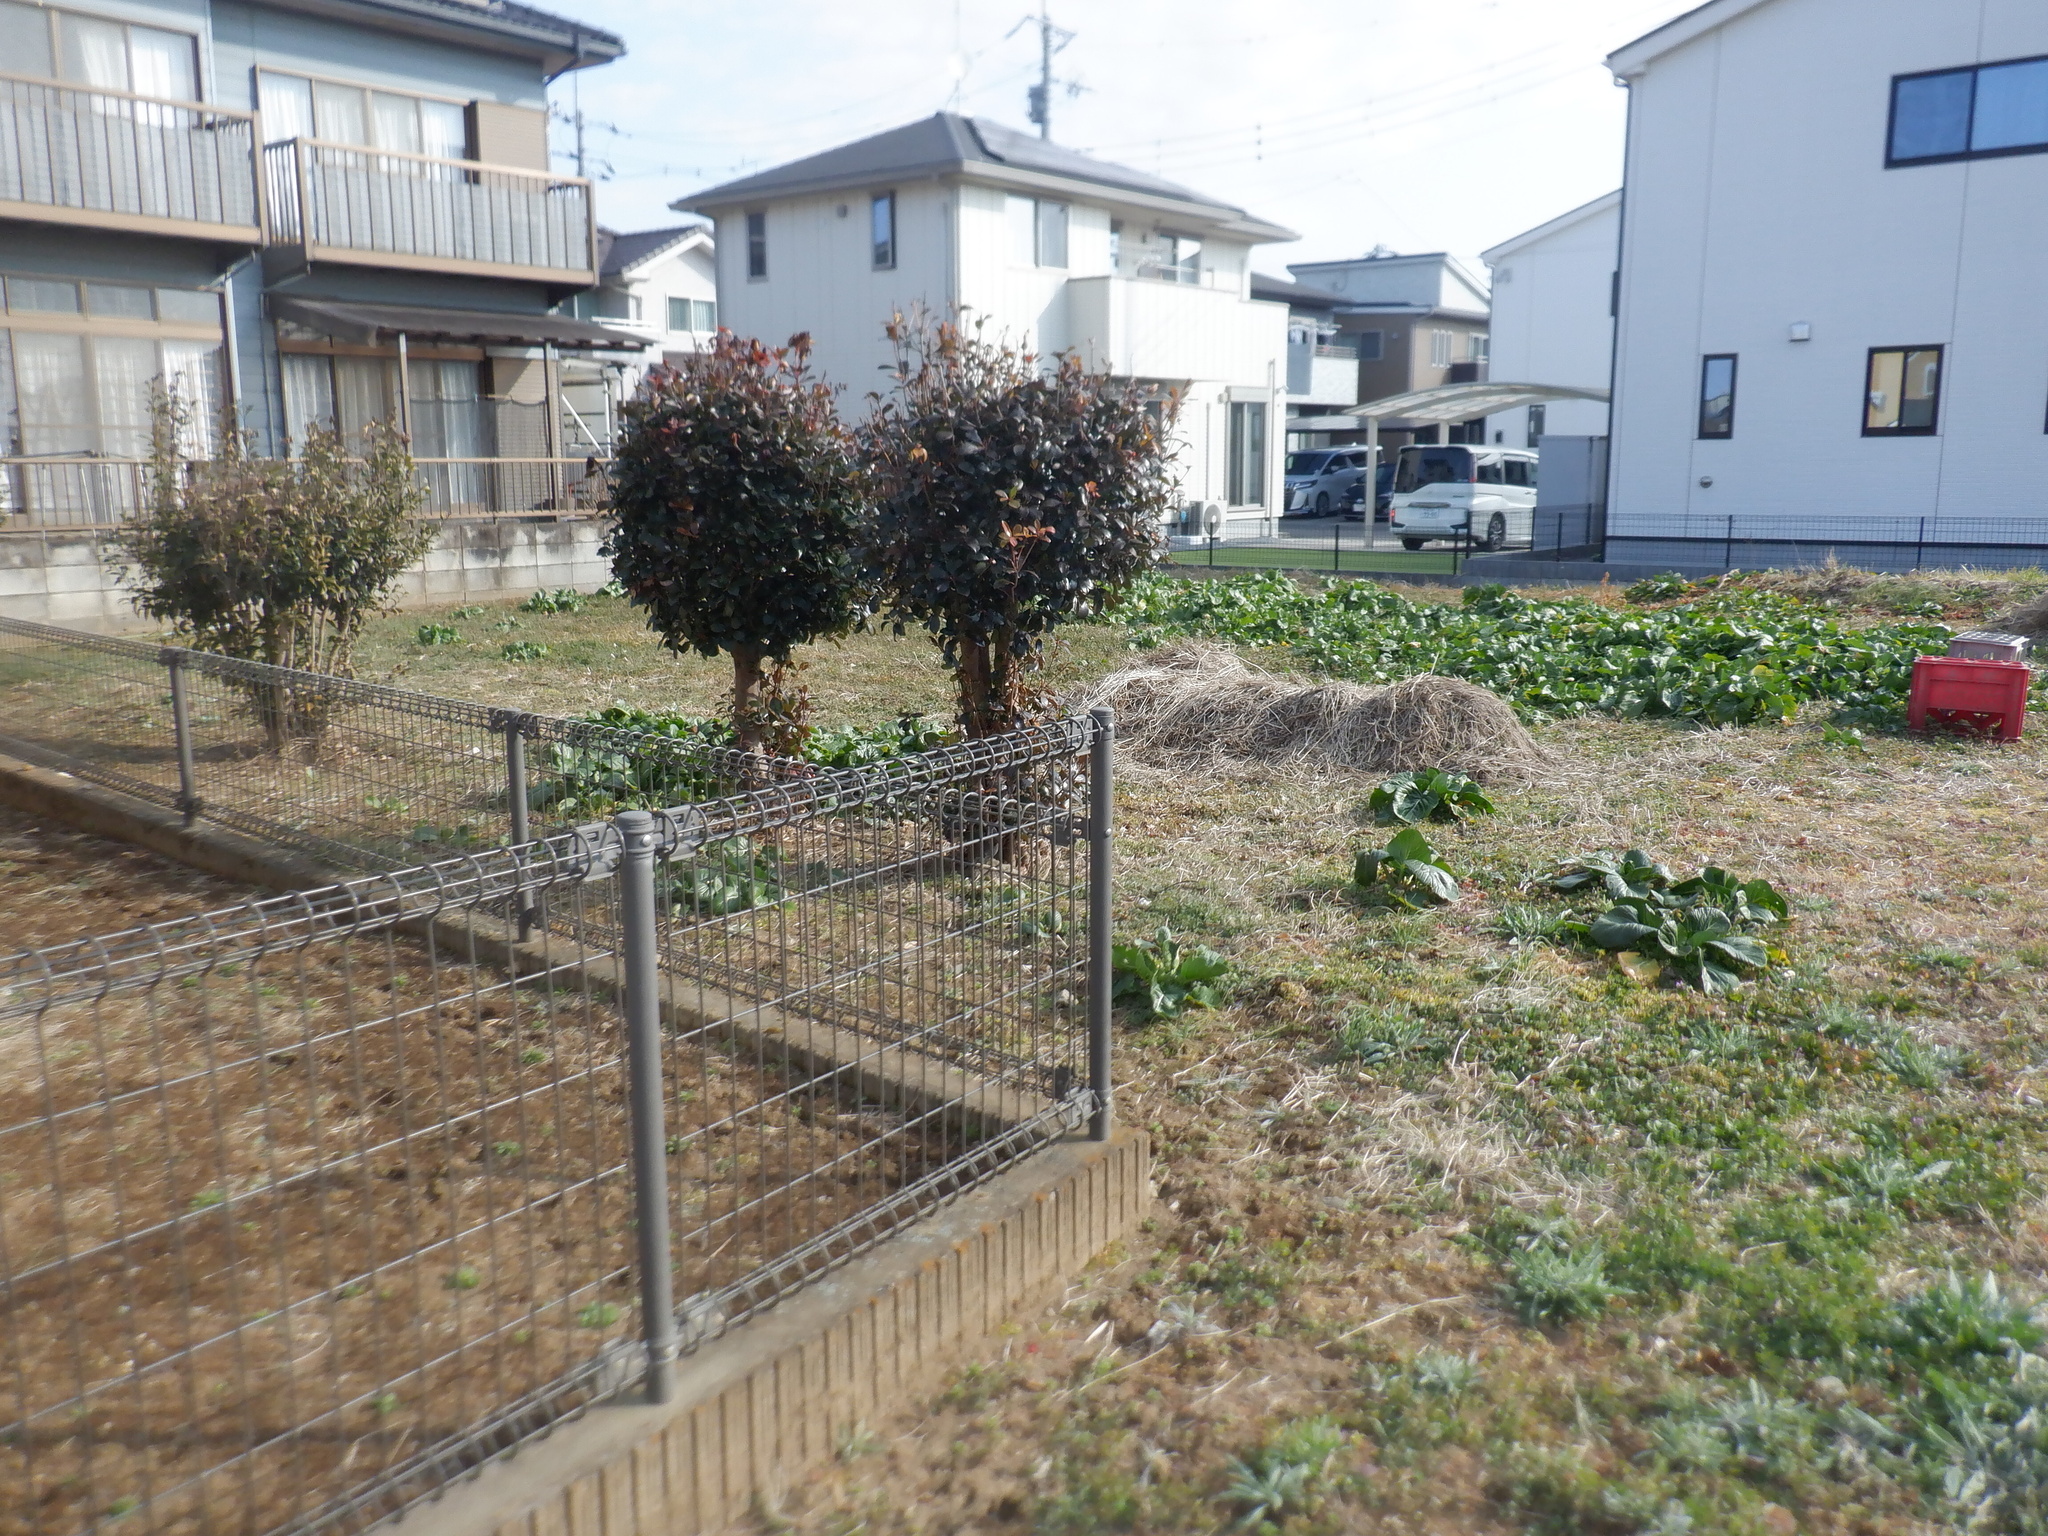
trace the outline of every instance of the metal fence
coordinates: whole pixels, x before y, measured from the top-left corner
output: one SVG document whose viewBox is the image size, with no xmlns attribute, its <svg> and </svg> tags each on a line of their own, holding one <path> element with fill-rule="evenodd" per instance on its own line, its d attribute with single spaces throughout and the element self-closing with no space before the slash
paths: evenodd
<svg viewBox="0 0 2048 1536">
<path fill-rule="evenodd" d="M 1109 818 L 1113 729 L 1102 714 L 871 767 L 818 773 L 659 812 L 631 811 L 550 838 L 0 961 L 0 1039 L 11 1058 L 0 1092 L 0 1333 L 14 1428 L 0 1440 L 0 1531 L 270 1532 L 361 1531 L 588 1404 L 625 1393 L 667 1396 L 693 1347 L 1057 1136 L 1109 1133 Z"/>
<path fill-rule="evenodd" d="M 1398 536 L 1368 523 L 1334 518 L 1279 521 L 1276 532 L 1224 531 L 1209 537 L 1173 536 L 1168 557 L 1175 565 L 1222 569 L 1280 569 L 1338 574 L 1456 575 L 1467 559 L 1482 549 L 1465 530 L 1440 540 L 1418 541 L 1423 547 L 1408 550 Z"/>
<path fill-rule="evenodd" d="M 453 519 L 551 512 L 590 515 L 606 505 L 609 493 L 606 460 L 594 457 L 507 456 L 503 457 L 415 457 L 415 471 L 426 494 L 422 516 Z M 146 502 L 150 464 L 141 458 L 74 456 L 0 457 L 0 531 L 112 529 L 133 518 Z M 542 406 L 494 405 L 501 419 L 507 411 L 542 412 Z M 542 435 L 530 429 L 518 435 Z"/>
<path fill-rule="evenodd" d="M 0 617 L 0 750 L 219 824 L 316 856 L 345 869 L 381 870 L 526 839 L 530 827 L 578 822 L 621 805 L 656 806 L 717 796 L 812 771 L 804 765 L 681 738 L 634 732 L 248 662 L 207 653 Z"/>
<path fill-rule="evenodd" d="M 1831 558 L 1861 568 L 1890 571 L 1964 567 L 2021 568 L 2048 563 L 2048 512 L 2037 518 L 1937 515 L 1914 517 L 1803 515 L 1684 514 L 1665 516 L 1617 514 L 1608 521 L 1606 559 L 1634 564 L 1665 563 L 1687 570 L 1762 568 L 1820 564 Z"/>
</svg>

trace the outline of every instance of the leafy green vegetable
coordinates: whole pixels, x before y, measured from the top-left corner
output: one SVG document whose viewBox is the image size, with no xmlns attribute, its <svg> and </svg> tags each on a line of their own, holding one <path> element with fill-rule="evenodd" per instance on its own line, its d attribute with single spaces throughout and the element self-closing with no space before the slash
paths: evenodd
<svg viewBox="0 0 2048 1536">
<path fill-rule="evenodd" d="M 429 622 L 418 627 L 415 634 L 415 642 L 422 647 L 459 643 L 462 637 L 457 629 L 450 625 Z"/>
<path fill-rule="evenodd" d="M 1572 921 L 1559 926 L 1603 950 L 1638 955 L 1646 965 L 1624 967 L 1648 980 L 1665 972 L 1710 994 L 1731 992 L 1742 984 L 1744 972 L 1766 969 L 1772 955 L 1753 931 L 1790 920 L 1789 906 L 1782 894 L 1764 879 L 1740 880 L 1712 865 L 1682 882 L 1638 848 L 1617 858 L 1602 854 L 1584 855 L 1568 862 L 1547 883 L 1561 893 L 1598 889 L 1613 903 L 1605 913 L 1588 921 Z"/>
<path fill-rule="evenodd" d="M 560 588 L 552 591 L 538 590 L 529 598 L 519 605 L 519 611 L 538 614 L 579 613 L 585 605 L 585 597 L 572 588 Z"/>
<path fill-rule="evenodd" d="M 1306 591 L 1280 572 L 1198 583 L 1156 575 L 1140 582 L 1113 614 L 1143 645 L 1181 634 L 1205 636 L 1248 647 L 1289 647 L 1303 663 L 1335 676 L 1379 684 L 1430 671 L 1488 686 L 1531 717 L 1566 717 L 1598 712 L 1627 718 L 1665 716 L 1725 725 L 1789 719 L 1803 703 L 1821 699 L 1877 720 L 1896 720 L 1903 712 L 1916 656 L 1945 651 L 1950 632 L 1941 625 L 1911 622 L 1851 629 L 1813 605 L 1783 594 L 1717 586 L 1655 611 L 1616 609 L 1581 600 L 1530 600 L 1496 585 L 1469 588 L 1461 606 L 1414 602 L 1369 581 L 1335 581 L 1319 592 Z"/>
<path fill-rule="evenodd" d="M 1386 779 L 1372 792 L 1368 807 L 1382 824 L 1456 821 L 1464 814 L 1493 814 L 1497 809 L 1474 780 L 1463 774 L 1430 769 L 1404 772 Z"/>
<path fill-rule="evenodd" d="M 724 916 L 783 901 L 785 894 L 779 858 L 773 850 L 758 850 L 746 837 L 737 837 L 704 846 L 687 867 L 669 881 L 668 898 L 673 907 L 690 917 Z"/>
<path fill-rule="evenodd" d="M 1146 1019 L 1177 1017 L 1187 1007 L 1215 1007 L 1222 999 L 1217 983 L 1232 970 L 1229 960 L 1206 946 L 1183 947 L 1166 925 L 1160 926 L 1152 940 L 1113 945 L 1113 1003 L 1137 1007 Z"/>
<path fill-rule="evenodd" d="M 501 651 L 502 659 L 520 661 L 544 659 L 550 652 L 547 643 L 534 641 L 512 641 L 503 645 Z"/>
<path fill-rule="evenodd" d="M 1461 898 L 1457 879 L 1419 829 L 1411 826 L 1395 833 L 1384 848 L 1359 851 L 1355 859 L 1353 884 L 1377 899 L 1413 910 L 1432 904 L 1452 904 Z"/>
</svg>

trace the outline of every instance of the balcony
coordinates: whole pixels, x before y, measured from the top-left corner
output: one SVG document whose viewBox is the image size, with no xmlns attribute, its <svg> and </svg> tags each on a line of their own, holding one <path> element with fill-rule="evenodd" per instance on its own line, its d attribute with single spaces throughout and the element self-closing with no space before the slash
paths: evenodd
<svg viewBox="0 0 2048 1536">
<path fill-rule="evenodd" d="M 176 235 L 254 245 L 260 236 L 254 167 L 255 121 L 251 114 L 194 103 L 159 99 L 0 74 L 0 217 L 134 232 Z"/>
<path fill-rule="evenodd" d="M 1322 406 L 1341 407 L 1359 403 L 1359 355 L 1357 347 L 1291 340 L 1288 345 L 1287 392 L 1293 399 Z"/>
<path fill-rule="evenodd" d="M 596 281 L 592 187 L 589 181 L 536 171 L 300 139 L 265 145 L 263 153 L 270 245 L 296 252 L 301 265 L 330 262 L 520 279 L 572 287 L 588 286 Z"/>
<path fill-rule="evenodd" d="M 1244 300 L 1238 292 L 1153 280 L 1103 276 L 1072 279 L 1065 284 L 1065 346 L 1079 352 L 1089 365 L 1125 377 L 1178 381 L 1208 380 L 1247 385 L 1280 384 L 1270 370 L 1286 368 L 1286 305 Z"/>
</svg>

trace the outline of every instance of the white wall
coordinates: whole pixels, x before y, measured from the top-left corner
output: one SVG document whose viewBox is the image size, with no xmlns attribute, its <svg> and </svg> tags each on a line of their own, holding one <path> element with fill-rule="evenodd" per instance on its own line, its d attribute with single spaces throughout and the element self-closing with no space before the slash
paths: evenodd
<svg viewBox="0 0 2048 1536">
<path fill-rule="evenodd" d="M 1718 536 L 1730 514 L 1829 536 L 1845 518 L 2040 517 L 2047 536 L 2048 305 L 2040 240 L 2048 197 L 2048 155 L 1885 169 L 1891 78 L 1898 74 L 2048 53 L 2048 9 L 2035 0 L 1949 0 L 1944 5 L 1870 5 L 1864 0 L 1773 0 L 1648 66 L 1633 85 L 1609 534 Z M 1935 343 L 1948 346 L 1938 437 L 1891 439 L 1861 436 L 1867 348 Z M 1733 440 L 1696 441 L 1700 357 L 1725 351 L 1740 356 Z M 1811 323 L 1811 341 L 1787 340 L 1793 322 Z"/>
<path fill-rule="evenodd" d="M 1620 232 L 1619 205 L 1611 203 L 1546 233 L 1511 242 L 1488 255 L 1492 271 L 1491 380 L 1606 389 L 1609 381 L 1613 333 L 1609 307 Z M 1565 435 L 1605 435 L 1608 408 L 1600 402 L 1556 401 L 1546 405 L 1545 431 Z M 1488 418 L 1488 441 L 1528 448 L 1528 410 L 1521 408 Z"/>
</svg>

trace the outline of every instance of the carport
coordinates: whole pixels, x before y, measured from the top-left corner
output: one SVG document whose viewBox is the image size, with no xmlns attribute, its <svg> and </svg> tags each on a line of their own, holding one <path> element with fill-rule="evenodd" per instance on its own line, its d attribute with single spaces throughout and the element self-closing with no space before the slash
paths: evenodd
<svg viewBox="0 0 2048 1536">
<path fill-rule="evenodd" d="M 1380 457 L 1379 433 L 1382 420 L 1402 420 L 1428 425 L 1454 424 L 1524 406 L 1564 400 L 1607 402 L 1611 393 L 1605 389 L 1506 383 L 1458 383 L 1395 395 L 1332 413 L 1360 418 L 1367 426 L 1368 491 L 1376 491 Z"/>
</svg>

